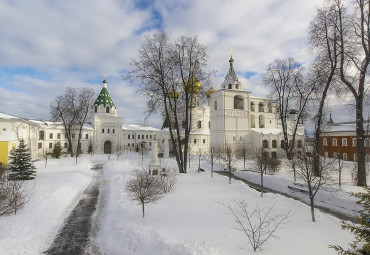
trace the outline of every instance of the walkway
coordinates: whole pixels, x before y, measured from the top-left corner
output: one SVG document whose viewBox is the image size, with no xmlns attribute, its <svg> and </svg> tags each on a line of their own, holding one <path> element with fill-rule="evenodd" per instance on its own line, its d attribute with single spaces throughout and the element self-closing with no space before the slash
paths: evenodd
<svg viewBox="0 0 370 255">
<path fill-rule="evenodd" d="M 57 255 L 72 255 L 91 254 L 90 239 L 91 230 L 94 222 L 94 218 L 100 191 L 100 185 L 102 181 L 102 165 L 96 165 L 91 169 L 95 171 L 92 181 L 82 194 L 82 197 L 69 216 L 65 221 L 63 226 L 59 231 L 51 246 L 44 254 Z M 99 254 L 96 250 L 92 254 Z"/>
</svg>

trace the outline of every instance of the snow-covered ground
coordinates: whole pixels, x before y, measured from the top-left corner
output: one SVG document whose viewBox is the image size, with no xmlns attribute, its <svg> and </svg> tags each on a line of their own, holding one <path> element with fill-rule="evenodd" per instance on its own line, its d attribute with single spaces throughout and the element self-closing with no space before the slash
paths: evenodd
<svg viewBox="0 0 370 255">
<path fill-rule="evenodd" d="M 311 222 L 309 207 L 301 202 L 279 195 L 266 193 L 262 199 L 259 192 L 236 180 L 228 185 L 228 178 L 216 174 L 211 178 L 209 171 L 197 173 L 195 160 L 191 164 L 191 168 L 187 174 L 178 174 L 174 191 L 166 195 L 154 204 L 147 204 L 145 218 L 141 216 L 141 206 L 129 199 L 124 189 L 125 183 L 133 176 L 133 170 L 139 168 L 148 163 L 148 158 L 143 164 L 139 155 L 125 153 L 118 162 L 113 156 L 104 166 L 104 179 L 101 189 L 100 205 L 97 212 L 99 229 L 95 235 L 95 244 L 103 254 L 140 254 L 197 254 L 201 255 L 210 254 L 251 254 L 252 250 L 243 233 L 232 228 L 234 223 L 226 208 L 219 203 L 229 203 L 234 199 L 244 199 L 253 211 L 257 204 L 260 208 L 274 205 L 276 213 L 291 212 L 288 222 L 279 229 L 276 234 L 280 239 L 271 239 L 261 254 L 336 254 L 327 246 L 331 244 L 339 244 L 345 247 L 354 239 L 348 231 L 341 230 L 339 219 L 316 210 L 316 223 Z M 68 215 L 91 180 L 93 173 L 90 169 L 91 161 L 100 162 L 107 160 L 106 156 L 86 156 L 79 159 L 78 165 L 70 158 L 57 160 L 49 159 L 48 166 L 44 169 L 44 161 L 37 162 L 37 176 L 31 200 L 18 214 L 0 218 L 0 254 L 42 254 L 50 245 L 63 221 Z M 278 187 L 277 183 L 290 178 L 290 174 L 283 169 L 277 176 L 272 176 L 269 182 Z M 173 160 L 169 159 L 164 165 L 175 165 Z M 209 169 L 207 163 L 202 164 L 203 169 Z M 353 186 L 347 183 L 349 189 Z M 254 174 L 249 173 L 248 178 Z"/>
</svg>

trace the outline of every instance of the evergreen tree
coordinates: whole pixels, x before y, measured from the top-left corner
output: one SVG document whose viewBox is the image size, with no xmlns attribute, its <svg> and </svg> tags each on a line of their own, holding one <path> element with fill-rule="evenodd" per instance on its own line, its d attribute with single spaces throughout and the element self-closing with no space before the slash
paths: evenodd
<svg viewBox="0 0 370 255">
<path fill-rule="evenodd" d="M 355 197 L 359 199 L 356 203 L 362 206 L 364 208 L 360 212 L 356 217 L 358 221 L 358 224 L 350 224 L 343 221 L 342 224 L 342 229 L 350 230 L 351 232 L 355 234 L 355 240 L 350 245 L 352 249 L 345 250 L 338 245 L 332 246 L 328 246 L 335 249 L 339 254 L 344 255 L 363 255 L 370 254 L 370 189 L 366 188 L 366 192 L 353 194 Z"/>
<path fill-rule="evenodd" d="M 59 141 L 55 143 L 53 149 L 52 153 L 52 157 L 55 158 L 59 159 L 60 158 L 62 149 L 60 141 Z"/>
<path fill-rule="evenodd" d="M 30 180 L 35 178 L 35 167 L 31 161 L 31 156 L 29 150 L 27 149 L 23 139 L 21 139 L 19 145 L 19 147 L 11 151 L 10 162 L 8 169 L 10 172 L 8 178 L 8 179 L 13 180 Z"/>
</svg>

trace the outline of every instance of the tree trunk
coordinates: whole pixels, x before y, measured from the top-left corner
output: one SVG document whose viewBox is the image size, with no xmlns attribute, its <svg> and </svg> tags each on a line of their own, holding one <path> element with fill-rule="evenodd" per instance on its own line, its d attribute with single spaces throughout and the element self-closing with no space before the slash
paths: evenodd
<svg viewBox="0 0 370 255">
<path fill-rule="evenodd" d="M 364 143 L 365 134 L 363 126 L 364 123 L 363 118 L 362 100 L 358 99 L 356 101 L 356 118 L 357 140 L 357 144 L 358 166 L 358 171 L 357 186 L 361 186 L 365 187 L 367 186 L 366 177 L 365 154 L 365 150 Z"/>
<path fill-rule="evenodd" d="M 314 198 L 310 196 L 310 201 L 311 213 L 312 221 L 315 222 L 314 206 Z"/>
<path fill-rule="evenodd" d="M 263 197 L 264 188 L 263 185 L 263 170 L 261 173 L 261 197 Z"/>
<path fill-rule="evenodd" d="M 211 177 L 213 177 L 213 160 L 212 158 L 211 169 Z"/>
<path fill-rule="evenodd" d="M 142 217 L 144 218 L 145 215 L 144 210 L 144 203 L 142 201 Z"/>
</svg>

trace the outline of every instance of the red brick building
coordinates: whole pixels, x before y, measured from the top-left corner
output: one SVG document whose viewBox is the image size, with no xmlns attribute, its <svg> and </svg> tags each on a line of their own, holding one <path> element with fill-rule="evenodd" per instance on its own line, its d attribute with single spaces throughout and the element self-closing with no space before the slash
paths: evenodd
<svg viewBox="0 0 370 255">
<path fill-rule="evenodd" d="M 351 161 L 357 161 L 357 154 L 356 150 L 357 142 L 355 128 L 355 122 L 347 122 L 345 123 L 336 123 L 331 125 L 328 130 L 324 131 L 320 134 L 320 149 L 319 154 L 326 157 L 331 158 L 340 158 L 344 160 Z M 365 145 L 366 161 L 370 161 L 370 147 L 369 132 L 365 129 L 366 138 L 365 139 Z"/>
</svg>

